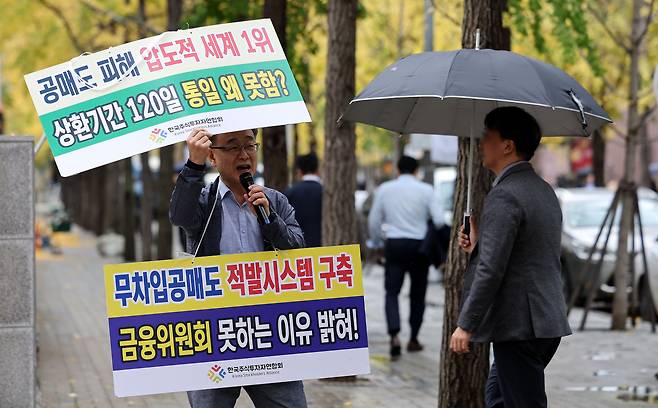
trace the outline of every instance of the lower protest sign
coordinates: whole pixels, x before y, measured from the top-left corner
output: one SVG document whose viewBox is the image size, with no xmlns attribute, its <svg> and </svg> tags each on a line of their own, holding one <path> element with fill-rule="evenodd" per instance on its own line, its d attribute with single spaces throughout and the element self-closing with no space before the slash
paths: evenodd
<svg viewBox="0 0 658 408">
<path fill-rule="evenodd" d="M 112 265 L 105 266 L 105 285 L 115 393 L 118 397 L 257 384 L 370 373 L 359 246 L 351 245 L 295 250 L 228 255 Z"/>
</svg>

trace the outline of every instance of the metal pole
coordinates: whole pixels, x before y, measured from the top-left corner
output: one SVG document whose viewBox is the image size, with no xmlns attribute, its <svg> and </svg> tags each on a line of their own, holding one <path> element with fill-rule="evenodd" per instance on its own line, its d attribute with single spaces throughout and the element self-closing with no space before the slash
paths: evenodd
<svg viewBox="0 0 658 408">
<path fill-rule="evenodd" d="M 433 28 L 434 22 L 434 0 L 424 0 L 424 52 L 433 52 L 433 42 L 434 32 Z M 431 159 L 430 147 L 426 147 L 421 150 L 423 150 L 423 155 L 421 159 L 421 167 L 423 170 L 423 181 L 433 186 L 434 184 L 434 172 L 435 166 Z"/>
<path fill-rule="evenodd" d="M 642 221 L 639 204 L 639 199 L 636 189 L 635 194 L 634 201 L 640 239 L 642 255 L 642 261 L 644 273 L 644 284 L 642 289 L 645 291 L 645 294 L 648 298 L 648 302 L 650 306 L 648 312 L 650 316 L 651 327 L 652 333 L 656 333 L 656 313 L 657 313 L 651 287 L 649 273 L 650 273 L 647 260 L 645 242 Z M 642 313 L 639 314 L 642 318 Z"/>
<path fill-rule="evenodd" d="M 610 226 L 607 231 L 602 250 L 602 254 L 608 246 L 609 239 L 616 214 L 619 198 L 618 190 L 613 197 L 611 204 L 608 209 L 600 227 L 594 242 L 588 252 L 588 257 L 582 272 L 580 281 L 572 287 L 572 291 L 570 299 L 568 300 L 567 315 L 569 315 L 576 302 L 577 301 L 581 291 L 587 283 L 588 277 L 594 261 L 593 260 L 594 255 L 598 249 L 599 242 L 608 223 Z M 593 276 L 598 276 L 596 270 Z M 600 260 L 603 260 L 604 256 L 601 256 Z M 596 286 L 596 282 L 591 284 Z M 612 220 L 608 219 L 612 216 Z M 599 266 L 597 262 L 597 269 Z"/>
<path fill-rule="evenodd" d="M 36 155 L 39 151 L 46 140 L 46 136 L 45 133 L 44 133 L 39 140 L 35 146 L 34 151 L 34 155 Z"/>
<path fill-rule="evenodd" d="M 622 199 L 622 190 L 618 189 L 616 192 L 603 224 L 595 242 L 591 249 L 585 269 L 586 274 L 591 266 L 593 254 L 597 249 L 598 239 L 605 226 L 605 222 L 609 222 L 606 237 L 598 260 L 594 270 L 588 291 L 579 330 L 583 331 L 585 328 L 586 321 L 594 299 L 600 287 L 600 284 L 602 267 L 607 251 L 609 240 L 616 220 L 618 207 Z M 572 297 L 569 308 L 570 311 L 580 291 L 579 287 Z M 586 283 L 582 281 L 583 286 Z M 587 277 L 583 276 L 584 280 Z"/>
<path fill-rule="evenodd" d="M 471 203 L 472 199 L 472 193 L 473 171 L 473 157 L 475 153 L 475 140 L 473 130 L 473 124 L 471 120 L 470 131 L 469 146 L 468 169 L 467 197 L 466 215 L 469 216 L 472 214 L 472 207 Z M 475 105 L 475 102 L 472 103 Z"/>
<path fill-rule="evenodd" d="M 424 43 L 424 51 L 433 51 L 433 42 L 434 32 L 433 28 L 434 4 L 434 0 L 425 0 L 424 8 L 425 12 Z"/>
<path fill-rule="evenodd" d="M 472 196 L 473 170 L 473 157 L 475 154 L 475 140 L 473 123 L 475 119 L 476 107 L 476 103 L 474 99 L 473 102 L 472 119 L 470 123 L 469 155 L 468 160 L 468 171 L 467 194 L 467 203 L 463 221 L 464 231 L 466 235 L 470 235 L 470 218 L 472 214 L 472 204 L 471 206 Z M 479 27 L 476 31 L 475 49 L 479 51 L 480 43 L 480 31 Z"/>
</svg>

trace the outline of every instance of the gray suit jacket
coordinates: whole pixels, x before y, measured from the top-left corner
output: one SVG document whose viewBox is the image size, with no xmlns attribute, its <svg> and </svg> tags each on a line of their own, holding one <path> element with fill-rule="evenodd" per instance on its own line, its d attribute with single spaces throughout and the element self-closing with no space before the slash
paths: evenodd
<svg viewBox="0 0 658 408">
<path fill-rule="evenodd" d="M 186 234 L 186 251 L 193 254 L 196 249 L 203 230 L 208 219 L 217 192 L 219 177 L 210 185 L 204 185 L 203 178 L 205 171 L 192 169 L 185 165 L 177 179 L 170 202 L 169 217 L 172 224 L 182 227 Z M 302 230 L 296 220 L 294 210 L 284 195 L 276 190 L 265 188 L 265 193 L 270 203 L 271 216 L 273 220 L 270 224 L 260 226 L 266 250 L 303 248 L 305 244 Z M 221 198 L 219 198 L 207 231 L 199 249 L 198 256 L 219 255 L 222 226 L 222 211 Z"/>
<path fill-rule="evenodd" d="M 471 257 L 466 274 L 462 307 L 458 322 L 459 327 L 473 333 L 472 342 L 494 342 L 562 337 L 572 333 L 566 315 L 565 300 L 562 293 L 560 256 L 562 215 L 558 200 L 551 186 L 536 174 L 529 163 L 522 163 L 511 168 L 486 197 L 480 222 L 478 244 Z"/>
</svg>

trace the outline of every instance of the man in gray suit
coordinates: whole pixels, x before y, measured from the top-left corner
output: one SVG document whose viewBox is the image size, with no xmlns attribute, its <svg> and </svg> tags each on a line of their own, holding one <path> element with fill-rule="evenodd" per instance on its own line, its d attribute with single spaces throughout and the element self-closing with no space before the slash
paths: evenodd
<svg viewBox="0 0 658 408">
<path fill-rule="evenodd" d="M 485 392 L 486 407 L 526 408 L 547 407 L 544 379 L 544 370 L 554 355 L 562 337 L 571 334 L 567 318 L 561 283 L 560 247 L 562 217 L 558 200 L 551 186 L 535 173 L 529 162 L 540 142 L 541 132 L 537 121 L 521 108 L 503 107 L 491 111 L 485 119 L 485 130 L 480 146 L 484 166 L 496 174 L 492 189 L 485 199 L 479 233 L 473 221 L 470 236 L 460 233 L 459 244 L 464 251 L 471 253 L 469 265 L 466 273 L 463 300 L 457 328 L 452 336 L 450 345 L 452 352 L 463 353 L 469 352 L 469 342 L 493 343 L 494 363 L 491 368 Z"/>
</svg>

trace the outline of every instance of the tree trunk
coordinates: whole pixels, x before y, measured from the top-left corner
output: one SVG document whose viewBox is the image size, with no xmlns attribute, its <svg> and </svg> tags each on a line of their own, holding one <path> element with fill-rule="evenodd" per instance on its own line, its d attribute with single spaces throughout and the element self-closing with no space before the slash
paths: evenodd
<svg viewBox="0 0 658 408">
<path fill-rule="evenodd" d="M 137 16 L 139 25 L 138 26 L 138 35 L 140 39 L 147 37 L 145 28 L 146 22 L 146 0 L 138 0 L 138 9 Z"/>
<path fill-rule="evenodd" d="M 602 133 L 599 129 L 593 133 L 592 138 L 593 166 L 593 172 L 595 180 L 595 185 L 598 187 L 605 187 L 605 152 L 606 144 Z"/>
<path fill-rule="evenodd" d="M 64 178 L 62 177 L 60 181 L 61 185 L 61 199 L 65 209 L 68 215 L 72 222 L 75 222 L 75 209 L 73 205 L 74 201 L 75 189 L 75 176 Z"/>
<path fill-rule="evenodd" d="M 158 205 L 156 212 L 158 223 L 157 259 L 172 259 L 172 243 L 173 237 L 172 226 L 168 217 L 170 197 L 174 187 L 173 174 L 174 161 L 173 160 L 173 152 L 174 146 L 167 146 L 160 149 L 160 169 L 158 183 L 158 193 L 157 197 Z"/>
<path fill-rule="evenodd" d="M 141 153 L 140 157 L 142 166 L 141 178 L 143 189 L 142 187 L 141 210 L 141 217 L 140 221 L 141 225 L 142 250 L 141 259 L 143 261 L 148 261 L 152 260 L 152 233 L 153 203 L 154 182 L 153 175 L 148 162 L 149 160 L 149 153 Z"/>
<path fill-rule="evenodd" d="M 88 230 L 92 216 L 92 199 L 91 194 L 89 194 L 91 184 L 89 175 L 91 170 L 83 172 L 76 176 L 80 178 L 80 187 L 78 192 L 81 205 L 80 210 L 80 217 L 77 221 L 82 228 Z"/>
<path fill-rule="evenodd" d="M 457 229 L 454 227 L 445 270 L 445 303 L 441 352 L 438 407 L 443 408 L 478 408 L 484 406 L 484 389 L 489 369 L 489 344 L 477 344 L 473 346 L 470 353 L 461 355 L 453 353 L 449 350 L 450 338 L 457 326 L 462 293 L 464 273 L 469 260 L 457 244 L 456 235 Z M 462 47 L 467 48 L 475 48 L 475 32 L 479 27 L 481 34 L 480 48 L 510 49 L 510 31 L 503 27 L 503 14 L 506 9 L 506 2 L 502 0 L 465 0 L 462 28 Z M 467 170 L 469 139 L 459 138 L 458 173 L 455 190 L 453 225 L 457 226 L 462 224 L 462 216 L 466 209 L 466 188 L 468 176 Z M 472 204 L 475 221 L 479 221 L 485 196 L 489 191 L 492 180 L 492 174 L 482 166 L 482 161 L 477 149 L 475 149 L 472 194 Z"/>
<path fill-rule="evenodd" d="M 135 242 L 134 203 L 133 182 L 131 158 L 127 158 L 122 161 L 121 164 L 123 175 L 123 181 L 122 190 L 124 198 L 123 197 L 122 228 L 121 228 L 124 238 L 124 260 L 130 262 L 135 260 Z"/>
<path fill-rule="evenodd" d="M 397 57 L 399 59 L 405 56 L 404 43 L 405 36 L 404 23 L 404 8 L 405 0 L 399 0 L 398 7 L 398 22 L 396 43 Z M 405 147 L 408 143 L 409 139 L 408 135 L 402 134 L 397 134 L 395 138 L 395 158 L 397 162 L 404 154 Z"/>
<path fill-rule="evenodd" d="M 288 186 L 288 174 L 287 151 L 285 126 L 277 126 L 262 129 L 263 159 L 263 164 L 265 185 L 275 190 L 282 191 Z"/>
<path fill-rule="evenodd" d="M 614 279 L 616 288 L 613 301 L 612 330 L 625 330 L 628 313 L 628 293 L 627 295 L 629 258 L 628 243 L 629 235 L 633 221 L 634 209 L 632 195 L 628 189 L 635 181 L 636 151 L 639 126 L 638 104 L 639 76 L 639 62 L 642 39 L 641 35 L 642 27 L 641 16 L 642 0 L 633 0 L 633 9 L 630 46 L 629 93 L 627 132 L 623 180 L 620 187 L 624 189 L 622 193 L 622 207 Z"/>
<path fill-rule="evenodd" d="M 104 233 L 109 232 L 118 232 L 117 221 L 119 196 L 116 192 L 120 191 L 119 186 L 119 172 L 118 163 L 114 162 L 105 166 L 105 175 L 104 192 L 105 202 L 102 225 L 102 230 Z"/>
<path fill-rule="evenodd" d="M 67 212 L 72 222 L 79 224 L 80 223 L 81 201 L 81 181 L 79 175 L 72 176 L 62 179 L 64 204 Z"/>
<path fill-rule="evenodd" d="M 104 185 L 104 168 L 96 168 L 87 171 L 77 176 L 82 179 L 81 188 L 78 193 L 82 203 L 82 211 L 80 219 L 76 221 L 84 228 L 98 235 L 102 232 L 102 208 L 104 204 L 103 195 L 104 190 L 100 187 Z"/>
<path fill-rule="evenodd" d="M 106 171 L 105 167 L 100 167 L 93 170 L 91 183 L 91 188 L 88 192 L 92 197 L 92 211 L 93 217 L 91 221 L 90 229 L 97 235 L 104 233 L 103 228 L 103 220 L 107 205 L 104 195 L 105 175 Z"/>
<path fill-rule="evenodd" d="M 158 182 L 157 212 L 158 226 L 158 236 L 157 255 L 158 259 L 170 259 L 172 256 L 172 227 L 168 217 L 170 196 L 173 190 L 174 145 L 164 147 L 159 150 L 160 160 L 160 168 Z M 178 29 L 180 20 L 182 13 L 182 0 L 167 0 L 167 29 L 171 31 Z"/>
<path fill-rule="evenodd" d="M 276 126 L 263 129 L 262 139 L 263 147 L 263 161 L 265 184 L 269 187 L 281 191 L 285 189 L 288 185 L 288 172 L 287 151 L 285 126 Z M 264 17 L 271 19 L 274 27 L 283 49 L 286 50 L 286 12 L 287 0 L 265 0 L 264 5 Z"/>
<path fill-rule="evenodd" d="M 317 140 L 316 127 L 315 122 L 312 121 L 308 123 L 308 128 L 309 152 L 316 153 L 317 155 L 318 144 Z M 306 87 L 307 92 L 305 98 L 306 103 L 310 110 L 312 110 L 314 106 L 313 96 L 310 84 L 310 80 Z"/>
<path fill-rule="evenodd" d="M 292 125 L 292 153 L 293 161 L 295 161 L 299 155 L 299 125 Z M 295 163 L 290 167 L 289 176 L 289 180 L 293 183 L 295 182 L 296 168 Z"/>
<path fill-rule="evenodd" d="M 113 191 L 113 195 L 116 199 L 115 216 L 114 220 L 115 232 L 123 235 L 125 248 L 124 249 L 124 258 L 127 246 L 125 230 L 126 204 L 125 182 L 124 161 L 119 161 L 112 164 L 115 168 L 116 174 L 116 187 Z"/>
<path fill-rule="evenodd" d="M 308 127 L 309 131 L 309 151 L 317 154 L 318 146 L 318 144 L 316 130 L 315 126 L 313 122 L 310 122 Z"/>
<path fill-rule="evenodd" d="M 639 131 L 638 140 L 640 147 L 640 163 L 641 171 L 640 175 L 641 179 L 640 184 L 645 187 L 651 188 L 652 180 L 650 170 L 650 166 L 652 162 L 652 155 L 651 144 L 648 137 L 648 128 L 647 123 L 645 120 L 641 125 Z"/>
<path fill-rule="evenodd" d="M 334 245 L 357 243 L 358 236 L 354 197 L 356 186 L 356 166 L 354 124 L 350 122 L 337 123 L 337 119 L 354 96 L 355 86 L 355 56 L 357 0 L 328 0 L 328 41 L 326 83 L 325 131 L 323 208 L 322 215 L 322 233 L 324 245 Z"/>
<path fill-rule="evenodd" d="M 140 154 L 140 158 L 142 170 L 141 175 L 142 187 L 141 210 L 141 219 L 140 217 L 142 246 L 141 261 L 149 261 L 153 259 L 152 250 L 153 237 L 152 234 L 152 224 L 154 204 L 153 195 L 155 188 L 155 182 L 153 174 L 149 165 L 149 152 Z M 146 21 L 146 0 L 139 0 L 137 17 L 139 21 L 138 34 L 139 38 L 145 38 L 146 34 L 144 28 Z"/>
</svg>

